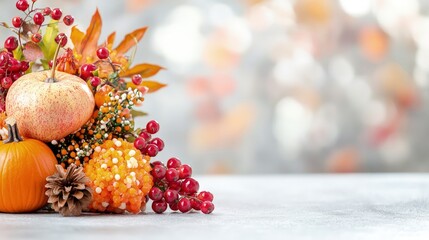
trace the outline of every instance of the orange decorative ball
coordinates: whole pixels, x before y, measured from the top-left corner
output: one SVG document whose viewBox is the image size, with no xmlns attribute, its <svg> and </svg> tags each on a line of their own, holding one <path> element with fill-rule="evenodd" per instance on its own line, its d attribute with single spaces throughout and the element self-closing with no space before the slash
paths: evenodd
<svg viewBox="0 0 429 240">
<path fill-rule="evenodd" d="M 98 89 L 95 95 L 95 102 L 97 107 L 101 107 L 105 102 L 106 100 L 106 96 L 107 96 L 109 92 L 111 92 L 113 88 L 112 87 L 108 85 L 105 85 Z"/>
<path fill-rule="evenodd" d="M 93 190 L 93 199 L 89 206 L 90 211 L 102 212 L 121 213 L 126 211 L 136 214 L 145 208 L 146 202 L 145 197 L 149 192 L 153 185 L 153 179 L 150 173 L 151 169 L 149 157 L 145 157 L 130 143 L 121 139 L 108 140 L 103 144 L 94 149 L 93 158 L 85 164 L 84 171 L 91 181 L 89 185 Z"/>
<path fill-rule="evenodd" d="M 34 139 L 22 139 L 18 132 L 16 124 L 8 124 L 9 132 L 9 137 L 0 147 L 0 212 L 14 213 L 29 212 L 35 211 L 44 206 L 47 202 L 47 198 L 45 195 L 45 190 L 46 178 L 56 172 L 55 166 L 57 163 L 56 159 L 49 147 L 42 142 Z"/>
</svg>

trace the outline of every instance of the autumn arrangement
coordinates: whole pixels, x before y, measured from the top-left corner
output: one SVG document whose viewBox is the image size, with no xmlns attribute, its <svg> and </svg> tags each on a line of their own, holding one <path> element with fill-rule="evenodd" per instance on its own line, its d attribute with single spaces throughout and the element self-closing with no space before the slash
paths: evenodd
<svg viewBox="0 0 429 240">
<path fill-rule="evenodd" d="M 162 213 L 167 210 L 184 212 L 199 211 L 208 214 L 214 210 L 213 195 L 206 191 L 199 192 L 199 183 L 192 176 L 192 168 L 173 156 L 165 163 L 153 160 L 164 147 L 163 140 L 155 136 L 161 127 L 158 122 L 151 120 L 142 129 L 135 125 L 135 118 L 145 116 L 144 112 L 139 111 L 134 107 L 143 105 L 146 95 L 159 90 L 167 85 L 150 79 L 164 68 L 146 63 L 136 64 L 132 62 L 136 47 L 148 28 L 142 27 L 126 35 L 120 43 L 115 45 L 116 33 L 112 33 L 104 40 L 100 40 L 102 20 L 97 9 L 85 33 L 74 24 L 72 15 L 65 15 L 60 8 L 36 8 L 36 1 L 18 0 L 15 6 L 21 13 L 12 19 L 11 23 L 0 23 L 12 35 L 4 41 L 4 48 L 0 52 L 0 133 L 2 142 L 0 147 L 0 212 L 10 213 L 33 212 L 43 208 L 58 212 L 64 216 L 76 216 L 85 212 L 137 214 L 144 211 L 150 200 L 153 212 Z M 60 33 L 60 25 L 69 26 L 70 34 Z"/>
</svg>

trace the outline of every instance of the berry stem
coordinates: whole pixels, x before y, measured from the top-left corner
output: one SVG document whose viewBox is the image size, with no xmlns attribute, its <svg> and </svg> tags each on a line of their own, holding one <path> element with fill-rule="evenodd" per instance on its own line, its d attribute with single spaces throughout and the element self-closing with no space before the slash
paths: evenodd
<svg viewBox="0 0 429 240">
<path fill-rule="evenodd" d="M 110 65 L 111 66 L 113 71 L 116 72 L 117 72 L 117 70 L 110 57 L 109 55 L 108 60 L 108 61 Z"/>
<path fill-rule="evenodd" d="M 27 11 L 29 12 L 24 12 L 26 16 L 24 17 L 23 22 L 19 28 L 17 33 L 15 32 L 18 36 L 18 39 L 19 45 L 21 48 L 22 50 L 22 42 L 21 37 L 24 24 L 27 24 L 27 20 L 33 12 L 41 10 L 44 10 L 40 8 L 34 8 L 34 6 L 35 2 L 32 2 L 31 8 Z M 40 29 L 40 25 L 38 30 L 39 31 Z"/>
<path fill-rule="evenodd" d="M 114 66 L 119 68 L 120 71 L 124 71 L 123 67 L 119 64 L 117 64 L 113 63 Z"/>
<path fill-rule="evenodd" d="M 22 46 L 21 35 L 23 28 L 24 24 L 25 24 L 27 19 L 33 11 L 36 11 L 32 9 L 34 8 L 33 7 L 34 3 L 33 2 L 31 9 L 28 13 L 25 13 L 26 15 L 24 19 L 23 18 L 23 23 L 21 25 L 18 30 L 18 39 L 20 48 L 23 49 Z"/>
</svg>

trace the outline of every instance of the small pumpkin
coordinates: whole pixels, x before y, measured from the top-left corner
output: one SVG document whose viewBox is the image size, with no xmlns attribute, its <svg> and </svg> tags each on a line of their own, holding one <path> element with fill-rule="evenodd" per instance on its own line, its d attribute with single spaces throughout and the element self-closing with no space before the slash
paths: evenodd
<svg viewBox="0 0 429 240">
<path fill-rule="evenodd" d="M 15 122 L 8 122 L 7 125 L 9 133 L 8 139 L 3 142 L 0 146 L 0 212 L 12 213 L 31 212 L 39 209 L 47 203 L 47 198 L 45 194 L 45 186 L 47 177 L 55 173 L 56 158 L 48 146 L 42 142 L 34 139 L 23 139 L 19 134 L 17 126 Z"/>
<path fill-rule="evenodd" d="M 105 103 L 107 95 L 111 92 L 113 88 L 110 86 L 106 84 L 107 85 L 104 85 L 98 89 L 95 95 L 95 102 L 97 107 L 100 107 Z"/>
</svg>

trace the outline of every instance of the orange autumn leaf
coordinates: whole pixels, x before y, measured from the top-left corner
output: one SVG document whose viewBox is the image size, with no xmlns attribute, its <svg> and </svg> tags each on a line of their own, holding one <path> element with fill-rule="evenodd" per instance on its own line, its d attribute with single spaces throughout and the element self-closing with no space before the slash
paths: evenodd
<svg viewBox="0 0 429 240">
<path fill-rule="evenodd" d="M 97 9 L 93 16 L 84 36 L 80 44 L 80 45 L 78 50 L 75 45 L 75 51 L 82 56 L 81 63 L 86 61 L 86 57 L 89 57 L 95 54 L 98 44 L 99 38 L 101 34 L 102 20 L 99 12 L 98 9 Z"/>
<path fill-rule="evenodd" d="M 113 45 L 114 42 L 116 37 L 116 32 L 112 32 L 108 37 L 106 43 L 107 46 L 109 46 Z"/>
<path fill-rule="evenodd" d="M 120 44 L 116 47 L 115 51 L 116 51 L 118 55 L 121 55 L 125 53 L 131 48 L 137 44 L 143 37 L 147 29 L 147 27 L 143 27 L 138 29 L 137 29 L 130 33 L 125 36 L 125 37 Z"/>
<path fill-rule="evenodd" d="M 153 76 L 163 69 L 162 67 L 151 64 L 139 64 L 133 67 L 130 67 L 131 62 L 125 55 L 130 49 L 137 45 L 140 40 L 144 37 L 147 27 L 142 27 L 137 29 L 126 35 L 122 41 L 118 44 L 116 48 L 113 48 L 114 42 L 116 38 L 116 32 L 111 33 L 104 42 L 98 43 L 101 34 L 102 20 L 98 10 L 97 9 L 92 18 L 90 24 L 85 33 L 84 33 L 75 27 L 72 28 L 72 32 L 70 37 L 75 47 L 74 51 L 76 59 L 78 59 L 80 65 L 97 60 L 96 51 L 99 47 L 107 47 L 110 52 L 110 58 L 113 63 L 121 66 L 121 70 L 120 77 L 130 77 L 135 74 L 141 74 L 143 78 L 148 78 Z M 99 73 L 106 73 L 102 76 L 107 76 L 112 73 L 109 65 L 106 69 L 100 65 Z"/>
<path fill-rule="evenodd" d="M 151 77 L 155 75 L 161 70 L 163 69 L 161 66 L 145 63 L 141 64 L 139 64 L 129 69 L 124 72 L 120 73 L 120 76 L 123 77 L 128 77 L 136 74 L 140 74 L 142 77 L 143 78 L 147 78 Z"/>
<path fill-rule="evenodd" d="M 82 51 L 81 50 L 81 45 L 82 41 L 85 36 L 86 35 L 75 26 L 73 26 L 71 30 L 70 38 L 74 46 L 74 49 L 78 52 Z"/>
<path fill-rule="evenodd" d="M 115 40 L 116 36 L 116 31 L 111 33 L 110 33 L 107 38 L 106 41 L 101 43 L 98 47 L 99 48 L 103 47 L 107 47 L 110 51 L 111 50 Z"/>
<path fill-rule="evenodd" d="M 151 93 L 155 92 L 164 87 L 168 85 L 154 81 L 143 81 L 139 86 L 147 87 L 148 89 L 148 93 Z M 138 87 L 138 86 L 132 83 L 133 82 L 128 82 L 127 85 L 127 87 L 130 87 L 134 89 Z"/>
<path fill-rule="evenodd" d="M 151 93 L 157 91 L 162 88 L 168 85 L 164 84 L 154 81 L 144 81 L 139 85 L 147 87 L 149 89 L 148 93 Z"/>
</svg>

